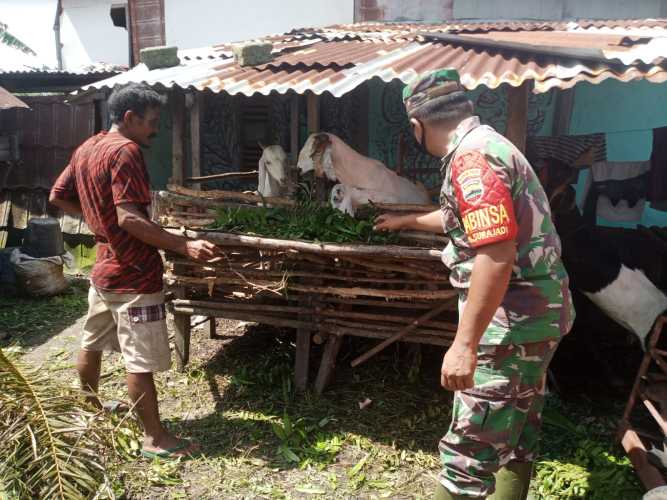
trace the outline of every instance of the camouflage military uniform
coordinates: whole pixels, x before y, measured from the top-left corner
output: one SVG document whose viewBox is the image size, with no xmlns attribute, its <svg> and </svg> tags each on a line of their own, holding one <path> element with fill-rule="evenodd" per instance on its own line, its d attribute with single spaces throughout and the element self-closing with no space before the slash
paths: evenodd
<svg viewBox="0 0 667 500">
<path fill-rule="evenodd" d="M 443 252 L 442 260 L 451 271 L 451 284 L 460 291 L 459 312 L 464 309 L 477 247 L 513 239 L 517 246 L 517 255 L 507 292 L 480 342 L 473 389 L 455 392 L 452 425 L 439 447 L 444 468 L 440 476 L 441 482 L 451 493 L 483 497 L 493 492 L 495 472 L 509 461 L 532 461 L 536 452 L 544 397 L 546 370 L 561 337 L 570 331 L 574 317 L 567 275 L 560 259 L 560 242 L 552 222 L 547 198 L 535 174 L 524 156 L 509 141 L 489 127 L 480 125 L 478 117 L 470 117 L 459 124 L 449 149 L 450 154 L 443 159 L 443 186 L 441 194 L 442 221 L 450 242 Z"/>
</svg>

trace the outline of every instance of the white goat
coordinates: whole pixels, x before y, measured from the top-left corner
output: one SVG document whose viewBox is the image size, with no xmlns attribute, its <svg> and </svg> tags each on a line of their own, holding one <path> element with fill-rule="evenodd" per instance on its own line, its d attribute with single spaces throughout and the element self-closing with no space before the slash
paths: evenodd
<svg viewBox="0 0 667 500">
<path fill-rule="evenodd" d="M 283 148 L 279 145 L 274 145 L 265 147 L 260 144 L 263 150 L 263 153 L 259 161 L 258 178 L 259 178 L 257 192 L 264 197 L 278 197 L 284 195 L 286 186 L 287 168 L 287 156 Z"/>
<path fill-rule="evenodd" d="M 313 170 L 318 177 L 324 176 L 333 181 L 338 183 L 331 195 L 332 205 L 352 214 L 357 207 L 368 202 L 402 204 L 429 204 L 430 198 L 424 186 L 415 184 L 386 167 L 382 162 L 361 155 L 334 134 L 318 133 L 310 136 L 300 153 L 297 165 L 302 174 Z"/>
<path fill-rule="evenodd" d="M 393 194 L 380 191 L 353 187 L 340 184 L 336 184 L 332 189 L 330 197 L 330 202 L 333 207 L 352 216 L 354 216 L 358 207 L 364 205 L 371 203 L 380 204 L 392 204 L 397 203 L 396 198 Z"/>
</svg>

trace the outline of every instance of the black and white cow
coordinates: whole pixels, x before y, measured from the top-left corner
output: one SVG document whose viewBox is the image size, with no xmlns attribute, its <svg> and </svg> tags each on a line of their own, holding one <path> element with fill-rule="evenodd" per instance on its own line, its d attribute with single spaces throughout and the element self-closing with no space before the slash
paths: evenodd
<svg viewBox="0 0 667 500">
<path fill-rule="evenodd" d="M 643 349 L 656 318 L 667 309 L 667 232 L 651 228 L 641 228 L 637 230 L 607 229 L 586 223 L 575 202 L 575 192 L 571 185 L 577 171 L 557 160 L 549 159 L 545 168 L 538 168 L 539 176 L 550 200 L 554 222 L 562 242 L 564 264 L 570 276 L 572 288 L 580 291 L 613 320 L 637 336 Z"/>
</svg>

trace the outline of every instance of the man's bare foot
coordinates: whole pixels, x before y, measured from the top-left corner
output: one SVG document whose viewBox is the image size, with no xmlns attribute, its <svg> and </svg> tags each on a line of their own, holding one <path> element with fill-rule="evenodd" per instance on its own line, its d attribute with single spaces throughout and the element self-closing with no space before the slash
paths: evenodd
<svg viewBox="0 0 667 500">
<path fill-rule="evenodd" d="M 158 439 L 154 439 L 147 436 L 144 439 L 142 450 L 142 454 L 150 458 L 156 457 L 171 458 L 190 456 L 196 454 L 200 451 L 200 447 L 197 443 L 179 438 L 170 434 L 166 433 Z"/>
</svg>

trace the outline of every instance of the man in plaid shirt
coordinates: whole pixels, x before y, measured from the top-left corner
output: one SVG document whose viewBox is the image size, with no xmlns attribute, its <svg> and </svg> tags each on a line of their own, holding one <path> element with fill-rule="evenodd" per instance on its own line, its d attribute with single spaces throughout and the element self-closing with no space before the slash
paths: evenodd
<svg viewBox="0 0 667 500">
<path fill-rule="evenodd" d="M 215 245 L 204 240 L 193 241 L 168 233 L 149 219 L 150 187 L 148 174 L 140 146 L 148 146 L 158 132 L 160 109 L 164 101 L 156 91 L 141 85 L 131 84 L 113 92 L 108 103 L 113 127 L 86 140 L 74 153 L 69 164 L 58 178 L 50 193 L 50 202 L 70 214 L 81 215 L 95 235 L 97 246 L 97 259 L 90 276 L 89 309 L 83 332 L 77 367 L 83 388 L 91 393 L 89 400 L 97 406 L 102 406 L 97 396 L 103 350 L 121 351 L 126 366 L 128 391 L 145 431 L 145 438 L 142 453 L 148 457 L 188 455 L 196 451 L 196 444 L 178 438 L 167 431 L 160 421 L 153 372 L 168 370 L 171 362 L 166 323 L 162 276 L 163 264 L 157 248 L 169 250 L 198 261 L 208 261 L 218 256 L 219 251 Z"/>
</svg>

